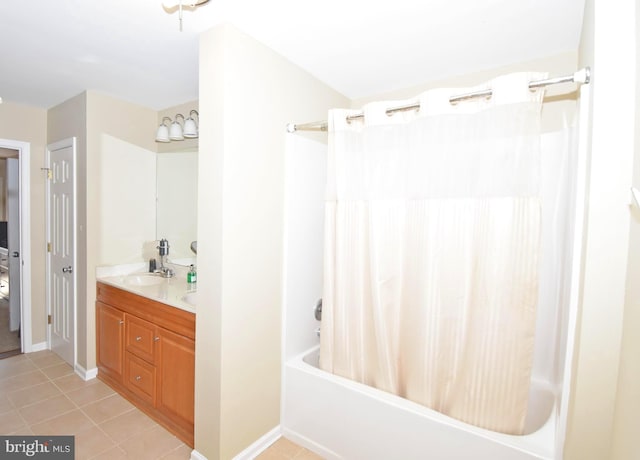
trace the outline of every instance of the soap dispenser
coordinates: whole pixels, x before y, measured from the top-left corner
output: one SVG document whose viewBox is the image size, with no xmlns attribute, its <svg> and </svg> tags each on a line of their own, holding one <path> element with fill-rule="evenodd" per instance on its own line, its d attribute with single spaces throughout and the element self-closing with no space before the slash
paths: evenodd
<svg viewBox="0 0 640 460">
<path fill-rule="evenodd" d="M 189 272 L 187 274 L 187 283 L 192 284 L 196 283 L 197 281 L 197 274 L 195 268 L 196 267 L 192 264 L 191 263 Z"/>
</svg>

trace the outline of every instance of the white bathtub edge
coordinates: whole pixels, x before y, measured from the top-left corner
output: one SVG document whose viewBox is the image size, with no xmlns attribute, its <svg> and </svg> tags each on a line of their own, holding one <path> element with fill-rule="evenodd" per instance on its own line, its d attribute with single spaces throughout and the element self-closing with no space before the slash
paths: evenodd
<svg viewBox="0 0 640 460">
<path fill-rule="evenodd" d="M 285 362 L 284 368 L 295 369 L 322 379 L 329 379 L 344 387 L 361 394 L 366 394 L 371 390 L 377 393 L 378 397 L 388 405 L 401 408 L 406 411 L 420 415 L 427 409 L 432 420 L 445 426 L 463 431 L 473 436 L 486 439 L 527 455 L 531 458 L 543 460 L 553 460 L 553 442 L 549 445 L 543 441 L 544 437 L 554 439 L 557 421 L 555 415 L 557 407 L 553 408 L 549 418 L 540 429 L 533 433 L 521 436 L 514 436 L 500 433 L 496 433 L 466 424 L 442 414 L 398 397 L 344 378 L 330 374 L 309 363 L 305 362 L 303 358 L 320 348 L 316 346 L 299 354 Z M 292 430 L 287 425 L 285 417 L 281 420 L 283 432 L 286 436 L 319 454 L 332 459 L 341 459 L 339 455 L 305 436 Z M 283 382 L 287 381 L 284 375 Z"/>
</svg>

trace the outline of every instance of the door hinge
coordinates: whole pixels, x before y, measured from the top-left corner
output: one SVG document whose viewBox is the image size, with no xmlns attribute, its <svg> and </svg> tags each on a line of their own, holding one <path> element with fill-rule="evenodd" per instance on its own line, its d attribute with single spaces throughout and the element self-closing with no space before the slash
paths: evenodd
<svg viewBox="0 0 640 460">
<path fill-rule="evenodd" d="M 52 324 L 52 315 L 49 314 L 48 317 L 48 324 Z"/>
<path fill-rule="evenodd" d="M 51 180 L 52 178 L 52 169 L 50 168 L 42 167 L 41 170 L 46 171 L 47 175 L 47 179 Z"/>
<path fill-rule="evenodd" d="M 52 250 L 52 244 L 49 242 L 47 242 L 47 251 L 49 254 Z"/>
</svg>

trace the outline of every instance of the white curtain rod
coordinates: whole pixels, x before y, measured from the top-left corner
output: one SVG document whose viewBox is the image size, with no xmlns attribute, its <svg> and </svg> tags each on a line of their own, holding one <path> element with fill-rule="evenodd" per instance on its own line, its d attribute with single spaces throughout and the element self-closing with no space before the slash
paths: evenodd
<svg viewBox="0 0 640 460">
<path fill-rule="evenodd" d="M 529 82 L 529 88 L 534 89 L 562 83 L 569 83 L 588 84 L 590 81 L 590 67 L 586 67 L 570 75 Z M 320 121 L 301 124 L 288 123 L 287 130 L 290 134 L 296 131 L 327 131 L 328 125 L 326 121 Z M 452 105 L 462 101 L 480 97 L 484 97 L 488 98 L 492 96 L 492 89 L 487 89 L 453 96 L 448 100 Z M 397 112 L 416 110 L 420 108 L 419 102 L 411 104 L 387 109 L 386 114 L 391 115 Z M 358 113 L 347 117 L 347 122 L 364 118 L 364 113 Z"/>
</svg>

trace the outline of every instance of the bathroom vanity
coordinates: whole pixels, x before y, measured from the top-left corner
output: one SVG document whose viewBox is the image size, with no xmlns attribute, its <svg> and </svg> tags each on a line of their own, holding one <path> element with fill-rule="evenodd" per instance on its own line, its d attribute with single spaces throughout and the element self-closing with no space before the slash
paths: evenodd
<svg viewBox="0 0 640 460">
<path fill-rule="evenodd" d="M 98 378 L 107 384 L 190 446 L 194 445 L 194 376 L 195 358 L 195 313 L 119 287 L 114 283 L 101 282 L 99 278 L 97 285 L 96 322 Z M 168 286 L 173 280 L 164 280 Z"/>
</svg>

